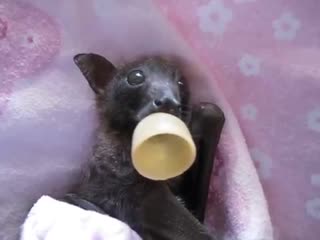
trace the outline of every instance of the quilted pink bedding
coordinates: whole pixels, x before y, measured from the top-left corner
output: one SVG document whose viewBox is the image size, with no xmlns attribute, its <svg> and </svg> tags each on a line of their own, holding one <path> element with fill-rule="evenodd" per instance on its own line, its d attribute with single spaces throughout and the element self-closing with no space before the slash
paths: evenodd
<svg viewBox="0 0 320 240">
<path fill-rule="evenodd" d="M 154 0 L 54 0 L 0 0 L 0 239 L 17 240 L 20 226 L 33 203 L 42 195 L 59 196 L 76 181 L 82 164 L 88 155 L 96 122 L 94 117 L 93 96 L 85 81 L 72 62 L 73 55 L 82 52 L 94 52 L 106 56 L 116 64 L 143 54 L 174 54 L 185 58 L 195 101 L 202 100 L 216 101 L 224 109 L 227 121 L 220 144 L 210 191 L 206 222 L 211 231 L 226 240 L 318 240 L 320 235 L 320 17 L 320 2 L 316 0 Z"/>
</svg>

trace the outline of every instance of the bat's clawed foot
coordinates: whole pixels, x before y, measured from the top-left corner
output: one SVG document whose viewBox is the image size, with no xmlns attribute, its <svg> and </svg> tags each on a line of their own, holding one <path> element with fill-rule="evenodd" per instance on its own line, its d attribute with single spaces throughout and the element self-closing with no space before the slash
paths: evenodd
<svg viewBox="0 0 320 240">
<path fill-rule="evenodd" d="M 192 127 L 191 125 L 193 135 L 196 139 L 200 136 L 204 137 L 213 134 L 212 132 L 218 130 L 216 129 L 221 129 L 224 124 L 225 120 L 225 117 L 223 112 L 220 107 L 215 104 L 211 103 L 203 102 L 193 108 L 192 117 Z"/>
</svg>

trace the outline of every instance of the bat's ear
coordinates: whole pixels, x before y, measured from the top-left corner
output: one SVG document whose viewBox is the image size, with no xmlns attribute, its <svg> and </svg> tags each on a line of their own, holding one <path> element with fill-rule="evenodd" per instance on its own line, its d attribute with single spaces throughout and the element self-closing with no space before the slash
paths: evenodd
<svg viewBox="0 0 320 240">
<path fill-rule="evenodd" d="M 87 54 L 81 53 L 74 56 L 74 63 L 78 66 L 80 70 L 87 80 L 90 86 L 96 94 L 103 94 L 107 83 L 112 77 L 116 69 L 114 65 L 102 56 L 95 54 L 91 53 Z"/>
</svg>

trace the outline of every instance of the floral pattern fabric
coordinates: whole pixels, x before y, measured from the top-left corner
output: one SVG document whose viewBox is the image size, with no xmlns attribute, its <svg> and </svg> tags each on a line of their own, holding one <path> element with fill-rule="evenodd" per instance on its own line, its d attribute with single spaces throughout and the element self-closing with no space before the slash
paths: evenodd
<svg viewBox="0 0 320 240">
<path fill-rule="evenodd" d="M 81 166 L 88 156 L 96 124 L 92 92 L 72 61 L 74 55 L 81 52 L 94 52 L 103 55 L 116 64 L 140 55 L 161 54 L 178 55 L 191 65 L 185 68 L 192 87 L 194 101 L 205 100 L 218 102 L 225 112 L 227 120 L 220 143 L 210 190 L 206 222 L 211 231 L 222 239 L 261 240 L 318 239 L 320 235 L 320 30 L 320 2 L 316 0 L 271 0 L 267 1 L 259 0 L 134 0 L 130 1 L 106 0 L 0 0 L 0 205 L 0 239 L 17 239 L 20 225 L 34 202 L 43 195 L 60 196 L 78 179 Z"/>
</svg>

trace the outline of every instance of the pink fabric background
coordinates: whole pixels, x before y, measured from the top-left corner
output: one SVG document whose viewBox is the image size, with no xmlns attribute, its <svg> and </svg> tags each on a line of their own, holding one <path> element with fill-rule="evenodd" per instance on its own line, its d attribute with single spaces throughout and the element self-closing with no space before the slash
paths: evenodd
<svg viewBox="0 0 320 240">
<path fill-rule="evenodd" d="M 175 25 L 177 30 L 182 34 L 209 69 L 220 73 L 219 84 L 237 117 L 252 159 L 256 165 L 263 188 L 267 198 L 276 239 L 320 239 L 320 69 L 320 2 L 316 0 L 301 1 L 297 0 L 271 0 L 267 1 L 257 0 L 214 0 L 176 1 L 168 2 L 159 0 L 163 11 Z M 214 191 L 211 200 L 216 200 L 216 195 Z M 214 217 L 214 210 L 209 210 L 212 214 Z"/>
<path fill-rule="evenodd" d="M 86 158 L 92 138 L 95 123 L 92 94 L 83 78 L 72 62 L 72 56 L 77 53 L 90 51 L 102 54 L 117 63 L 142 54 L 167 53 L 183 56 L 187 63 L 186 70 L 189 74 L 195 101 L 202 100 L 217 101 L 226 113 L 227 121 L 221 141 L 217 163 L 212 181 L 206 224 L 223 239 L 260 240 L 268 239 L 283 240 L 301 239 L 318 240 L 320 235 L 320 42 L 320 2 L 316 0 L 301 1 L 297 0 L 173 0 L 169 1 L 80 0 L 58 1 L 42 0 L 0 0 L 0 208 L 0 239 L 14 239 L 28 210 L 41 195 L 59 196 L 76 180 L 81 164 Z"/>
</svg>

